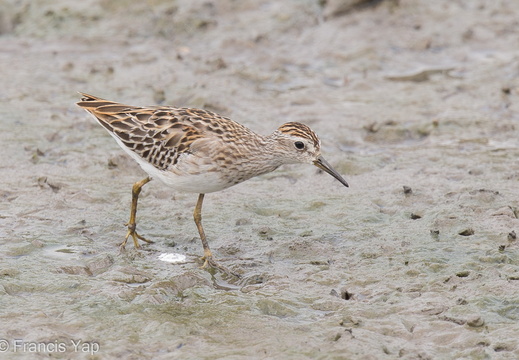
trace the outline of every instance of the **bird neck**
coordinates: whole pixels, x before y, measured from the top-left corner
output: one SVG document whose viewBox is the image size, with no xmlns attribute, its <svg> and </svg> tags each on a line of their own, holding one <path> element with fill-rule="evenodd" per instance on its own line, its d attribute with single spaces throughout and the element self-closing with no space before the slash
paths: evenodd
<svg viewBox="0 0 519 360">
<path fill-rule="evenodd" d="M 266 161 L 270 162 L 274 166 L 278 167 L 286 163 L 286 151 L 284 147 L 281 142 L 282 138 L 282 134 L 277 130 L 271 134 L 267 136 L 262 138 L 262 145 L 261 147 L 262 151 L 262 155 Z"/>
</svg>

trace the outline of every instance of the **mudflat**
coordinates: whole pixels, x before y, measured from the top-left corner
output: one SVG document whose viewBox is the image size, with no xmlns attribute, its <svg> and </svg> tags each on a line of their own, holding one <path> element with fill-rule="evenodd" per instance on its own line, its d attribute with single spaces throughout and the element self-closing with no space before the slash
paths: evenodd
<svg viewBox="0 0 519 360">
<path fill-rule="evenodd" d="M 65 1 L 4 1 L 0 13 L 0 144 L 2 149 L 0 199 L 0 351 L 20 358 L 187 359 L 381 359 L 515 359 L 519 357 L 519 192 L 519 104 L 518 3 L 510 1 L 280 1 Z M 289 165 L 205 198 L 204 225 L 213 254 L 226 266 L 242 275 L 241 280 L 200 269 L 202 248 L 192 217 L 197 195 L 177 193 L 153 180 L 142 193 L 137 218 L 139 232 L 155 242 L 137 251 L 129 243 L 125 252 L 119 252 L 129 214 L 132 184 L 147 176 L 99 125 L 76 105 L 80 91 L 131 105 L 170 105 L 203 108 L 228 116 L 261 134 L 268 134 L 287 121 L 307 123 L 321 137 L 323 157 L 351 184 L 349 189 L 312 166 Z M 177 265 L 166 261 L 168 254 L 186 255 L 186 261 Z"/>
</svg>

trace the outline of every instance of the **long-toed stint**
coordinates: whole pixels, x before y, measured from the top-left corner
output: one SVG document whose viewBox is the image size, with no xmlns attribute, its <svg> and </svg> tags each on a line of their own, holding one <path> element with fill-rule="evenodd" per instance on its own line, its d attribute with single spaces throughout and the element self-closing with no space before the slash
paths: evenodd
<svg viewBox="0 0 519 360">
<path fill-rule="evenodd" d="M 127 234 L 121 245 L 123 249 L 131 235 L 136 249 L 140 247 L 138 240 L 152 243 L 136 232 L 136 216 L 138 197 L 144 185 L 155 178 L 178 191 L 199 194 L 197 203 L 194 210 L 194 219 L 204 248 L 204 268 L 208 265 L 228 271 L 214 260 L 202 224 L 201 210 L 205 194 L 222 190 L 259 175 L 273 171 L 283 164 L 300 163 L 313 164 L 335 178 L 347 188 L 347 183 L 343 178 L 321 155 L 319 138 L 308 126 L 297 122 L 289 122 L 282 125 L 269 136 L 260 136 L 244 126 L 230 119 L 206 110 L 165 106 L 140 107 L 130 106 L 81 93 L 83 97 L 77 105 L 89 112 L 114 138 L 121 148 L 134 159 L 149 176 L 133 185 L 132 192 L 132 202 Z"/>
</svg>

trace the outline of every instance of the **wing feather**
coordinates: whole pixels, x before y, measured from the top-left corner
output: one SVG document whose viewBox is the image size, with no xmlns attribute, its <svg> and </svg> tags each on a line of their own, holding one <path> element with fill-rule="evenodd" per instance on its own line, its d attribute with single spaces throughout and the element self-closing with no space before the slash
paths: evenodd
<svg viewBox="0 0 519 360">
<path fill-rule="evenodd" d="M 119 144 L 159 170 L 166 170 L 176 165 L 180 157 L 187 163 L 191 164 L 190 169 L 194 172 L 198 171 L 196 164 L 206 164 L 210 156 L 215 152 L 214 145 L 219 144 L 219 151 L 225 153 L 227 148 L 221 145 L 226 143 L 230 146 L 241 139 L 256 139 L 260 138 L 246 127 L 227 118 L 205 110 L 164 106 L 142 107 L 131 106 L 99 98 L 91 95 L 81 93 L 82 99 L 76 104 L 93 115 L 102 126 L 113 136 L 117 139 Z"/>
<path fill-rule="evenodd" d="M 151 107 L 145 108 L 126 105 L 102 99 L 83 93 L 83 99 L 76 104 L 91 113 L 105 129 L 122 142 L 123 145 L 160 170 L 165 170 L 169 167 L 176 164 L 178 157 L 185 152 L 189 152 L 190 145 L 198 139 L 204 137 L 204 131 L 185 119 L 185 109 L 172 107 Z"/>
</svg>

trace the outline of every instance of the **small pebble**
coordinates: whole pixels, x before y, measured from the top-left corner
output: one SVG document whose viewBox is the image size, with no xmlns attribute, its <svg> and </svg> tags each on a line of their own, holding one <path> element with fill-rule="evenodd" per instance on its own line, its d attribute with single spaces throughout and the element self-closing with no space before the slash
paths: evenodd
<svg viewBox="0 0 519 360">
<path fill-rule="evenodd" d="M 251 223 L 250 219 L 245 218 L 241 218 L 236 220 L 236 225 L 238 226 L 247 225 Z"/>
<path fill-rule="evenodd" d="M 456 302 L 456 304 L 461 305 L 467 305 L 468 303 L 466 299 L 462 298 L 458 298 Z"/>
<path fill-rule="evenodd" d="M 467 320 L 467 325 L 471 327 L 480 327 L 484 325 L 485 323 L 483 319 L 478 315 L 474 315 L 476 316 L 473 316 L 468 319 Z"/>
<path fill-rule="evenodd" d="M 463 271 L 461 271 L 455 274 L 457 275 L 455 276 L 463 278 L 464 277 L 468 277 L 470 273 L 469 271 L 465 270 Z"/>
<path fill-rule="evenodd" d="M 331 296 L 340 297 L 340 296 L 336 290 L 334 289 L 333 288 L 330 292 L 330 294 Z"/>
<path fill-rule="evenodd" d="M 460 231 L 458 234 L 462 236 L 469 236 L 474 235 L 475 232 L 474 231 L 472 228 L 467 228 L 467 229 Z"/>
<path fill-rule="evenodd" d="M 345 300 L 349 300 L 353 297 L 353 293 L 350 292 L 345 289 L 342 289 L 341 292 L 341 298 Z"/>
</svg>

